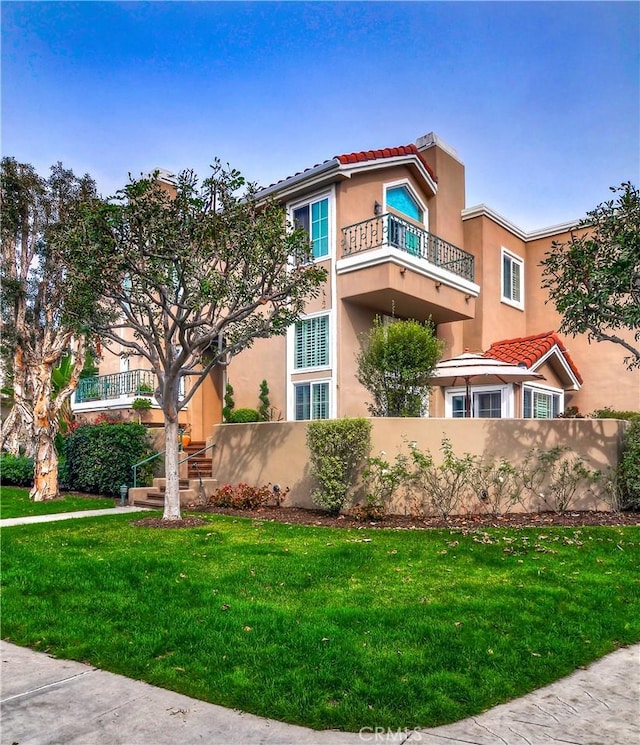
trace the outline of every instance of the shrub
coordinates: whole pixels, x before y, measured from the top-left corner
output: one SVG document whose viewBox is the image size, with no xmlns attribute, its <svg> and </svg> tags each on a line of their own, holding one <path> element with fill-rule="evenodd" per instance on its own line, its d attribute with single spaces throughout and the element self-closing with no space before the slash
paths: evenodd
<svg viewBox="0 0 640 745">
<path fill-rule="evenodd" d="M 356 512 L 364 518 L 378 518 L 384 515 L 388 506 L 397 490 L 407 479 L 408 458 L 400 453 L 396 454 L 393 465 L 386 460 L 386 452 L 382 450 L 378 456 L 367 458 L 366 464 L 363 474 L 366 492 L 366 505 L 360 507 Z"/>
<path fill-rule="evenodd" d="M 227 420 L 230 423 L 247 423 L 260 421 L 260 416 L 257 410 L 248 408 L 240 408 L 231 412 Z"/>
<path fill-rule="evenodd" d="M 271 406 L 269 396 L 269 387 L 266 379 L 260 383 L 259 401 L 260 401 L 258 412 L 260 421 L 268 421 L 270 418 Z"/>
<path fill-rule="evenodd" d="M 29 486 L 33 485 L 34 467 L 33 459 L 22 456 L 15 456 L 9 453 L 3 453 L 0 457 L 0 483 L 7 485 L 24 486 Z"/>
<path fill-rule="evenodd" d="M 450 440 L 445 437 L 441 443 L 441 451 L 443 455 L 442 464 L 436 465 L 431 454 L 428 450 L 423 452 L 418 449 L 415 443 L 411 444 L 411 455 L 414 467 L 413 479 L 420 488 L 423 495 L 423 504 L 429 513 L 436 513 L 445 519 L 459 508 L 465 493 L 469 487 L 470 475 L 474 466 L 474 457 L 467 453 L 460 457 L 454 454 Z"/>
<path fill-rule="evenodd" d="M 508 514 L 513 506 L 518 503 L 522 503 L 522 486 L 518 471 L 513 465 L 504 459 L 492 460 L 486 457 L 480 456 L 474 460 L 468 480 L 482 504 L 485 511 L 494 516 L 501 514 Z"/>
<path fill-rule="evenodd" d="M 600 472 L 591 470 L 586 467 L 582 458 L 578 456 L 569 457 L 565 453 L 570 449 L 566 447 L 555 447 L 548 450 L 534 448 L 527 455 L 520 470 L 523 487 L 536 496 L 540 498 L 542 502 L 549 510 L 563 512 L 571 508 L 572 503 L 579 490 L 586 487 L 590 487 L 599 481 L 601 476 Z"/>
<path fill-rule="evenodd" d="M 131 410 L 138 412 L 138 423 L 140 423 L 141 416 L 142 412 L 146 412 L 152 408 L 152 404 L 150 398 L 146 397 L 139 397 L 134 399 L 131 405 Z"/>
<path fill-rule="evenodd" d="M 254 510 L 266 504 L 272 496 L 272 492 L 268 485 L 260 487 L 254 487 L 244 483 L 239 483 L 234 486 L 227 484 L 217 489 L 208 499 L 208 504 L 215 507 L 222 507 L 246 510 Z"/>
<path fill-rule="evenodd" d="M 235 402 L 233 396 L 234 390 L 231 384 L 227 383 L 225 387 L 224 404 L 222 411 L 223 417 L 223 421 L 230 422 L 231 420 L 230 418 L 235 406 Z"/>
<path fill-rule="evenodd" d="M 640 412 L 634 411 L 613 410 L 609 407 L 604 407 L 604 408 L 596 410 L 589 415 L 592 418 L 602 419 L 606 418 L 631 421 L 640 420 Z"/>
<path fill-rule="evenodd" d="M 622 457 L 619 468 L 619 483 L 621 495 L 621 508 L 640 510 L 640 419 L 634 419 L 625 433 Z"/>
<path fill-rule="evenodd" d="M 132 483 L 132 466 L 154 453 L 149 443 L 147 430 L 144 426 L 136 423 L 85 425 L 77 428 L 67 441 L 66 464 L 69 487 L 76 490 L 92 493 L 118 496 L 121 483 Z M 139 469 L 138 477 L 141 484 L 150 481 L 153 470 L 153 461 Z"/>
<path fill-rule="evenodd" d="M 371 423 L 363 418 L 347 418 L 338 420 L 319 420 L 311 422 L 307 429 L 307 444 L 310 451 L 311 474 L 319 481 L 319 487 L 311 494 L 315 503 L 333 515 L 337 515 L 347 502 L 349 490 L 356 470 L 370 450 L 370 441 Z"/>
</svg>

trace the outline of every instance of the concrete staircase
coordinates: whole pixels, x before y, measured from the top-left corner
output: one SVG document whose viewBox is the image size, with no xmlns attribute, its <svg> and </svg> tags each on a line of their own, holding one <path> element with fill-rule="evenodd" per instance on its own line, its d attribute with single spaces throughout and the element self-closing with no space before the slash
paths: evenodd
<svg viewBox="0 0 640 745">
<path fill-rule="evenodd" d="M 187 457 L 190 459 L 186 462 L 187 470 L 187 478 L 212 478 L 212 466 L 211 449 L 197 455 L 193 455 L 207 446 L 205 442 L 192 442 L 184 448 L 184 454 L 180 459 Z"/>
<path fill-rule="evenodd" d="M 193 455 L 205 447 L 205 442 L 193 442 L 185 447 L 180 459 L 190 458 L 180 465 L 180 498 L 181 508 L 203 503 L 202 502 L 217 489 L 217 480 L 212 477 L 212 459 L 210 455 L 210 450 L 198 455 Z M 128 501 L 131 505 L 163 510 L 166 485 L 166 478 L 154 478 L 152 487 L 138 487 L 129 489 Z"/>
</svg>

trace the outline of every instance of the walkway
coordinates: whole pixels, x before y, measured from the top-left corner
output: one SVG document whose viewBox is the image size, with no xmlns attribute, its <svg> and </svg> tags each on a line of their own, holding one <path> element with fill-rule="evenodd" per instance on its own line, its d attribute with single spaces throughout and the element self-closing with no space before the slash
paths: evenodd
<svg viewBox="0 0 640 745">
<path fill-rule="evenodd" d="M 548 745 L 555 743 L 575 745 L 637 745 L 640 741 L 640 645 L 618 651 L 556 683 L 472 718 L 439 728 L 404 732 L 376 732 L 374 722 L 360 733 L 319 732 L 230 710 L 75 662 L 58 659 L 2 641 L 0 645 L 2 693 L 1 745 L 166 745 L 202 743 L 206 745 L 356 745 L 366 743 L 391 745 Z"/>
<path fill-rule="evenodd" d="M 0 528 L 25 524 L 51 522 L 70 519 L 137 512 L 146 510 L 147 508 L 128 506 L 121 506 L 112 508 L 89 510 L 41 515 L 1 519 L 0 522 Z"/>
</svg>

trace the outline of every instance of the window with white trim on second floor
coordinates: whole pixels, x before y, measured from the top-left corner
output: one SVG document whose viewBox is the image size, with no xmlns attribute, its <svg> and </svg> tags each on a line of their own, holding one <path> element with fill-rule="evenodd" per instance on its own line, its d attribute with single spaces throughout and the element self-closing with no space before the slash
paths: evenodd
<svg viewBox="0 0 640 745">
<path fill-rule="evenodd" d="M 522 259 L 502 248 L 502 299 L 503 301 L 516 306 L 522 308 L 524 304 L 524 293 L 523 289 L 524 275 L 524 263 Z"/>
<path fill-rule="evenodd" d="M 329 210 L 328 206 L 329 202 L 328 198 L 324 198 L 319 200 L 310 202 L 293 210 L 293 215 L 294 223 L 299 227 L 303 228 L 307 232 L 312 243 L 312 252 L 315 259 L 326 257 L 329 253 Z"/>
<path fill-rule="evenodd" d="M 330 364 L 329 347 L 329 315 L 325 314 L 311 317 L 299 321 L 295 324 L 294 341 L 294 370 L 310 368 L 325 367 Z"/>
</svg>

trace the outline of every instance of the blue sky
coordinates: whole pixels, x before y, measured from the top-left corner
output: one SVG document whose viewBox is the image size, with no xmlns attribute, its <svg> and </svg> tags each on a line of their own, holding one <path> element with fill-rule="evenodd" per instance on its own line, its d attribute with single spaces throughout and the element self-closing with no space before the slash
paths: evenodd
<svg viewBox="0 0 640 745">
<path fill-rule="evenodd" d="M 15 2 L 2 2 L 2 153 L 32 163 L 43 175 L 55 160 L 94 176 L 103 194 L 111 194 L 126 182 L 128 173 L 138 174 L 159 166 L 174 170 L 193 168 L 203 176 L 216 155 L 264 186 L 343 152 L 409 144 L 432 130 L 457 150 L 467 169 L 467 206 L 484 202 L 527 231 L 574 219 L 609 197 L 608 187 L 629 180 L 637 184 L 640 166 L 640 5 L 634 2 L 435 2 L 281 3 L 257 2 Z"/>
</svg>

